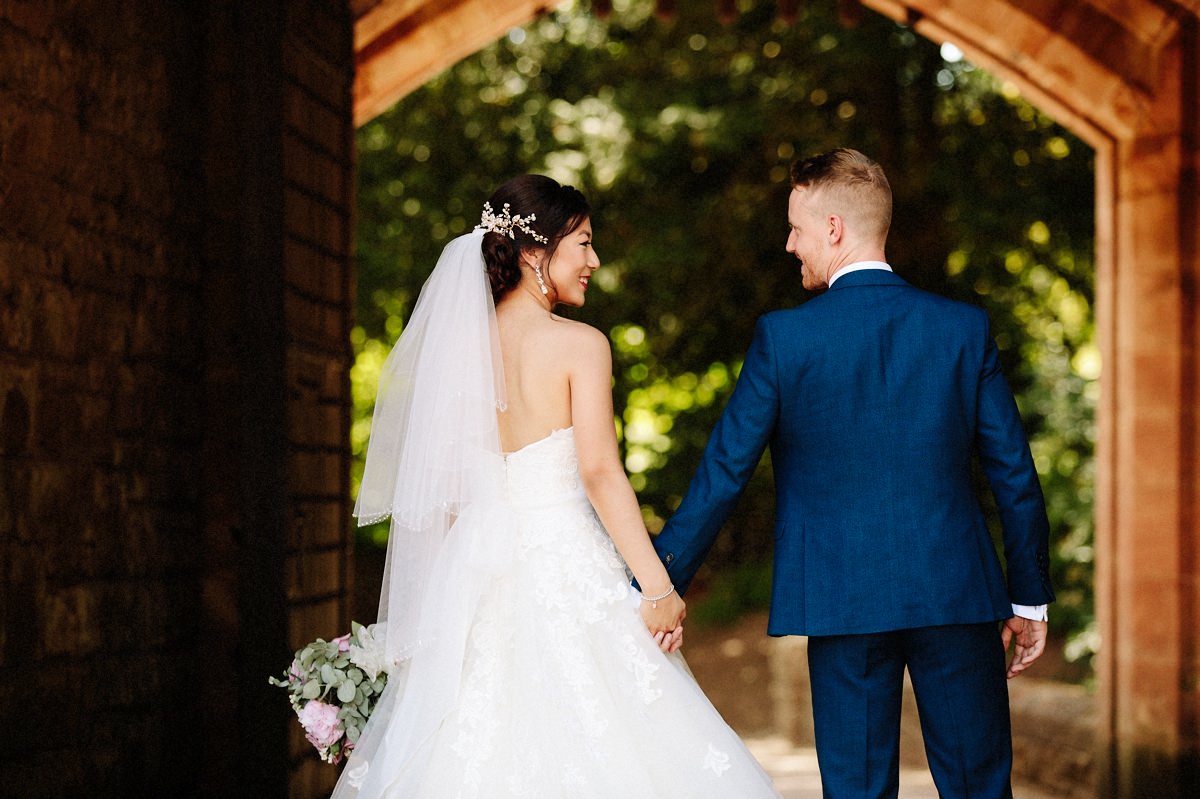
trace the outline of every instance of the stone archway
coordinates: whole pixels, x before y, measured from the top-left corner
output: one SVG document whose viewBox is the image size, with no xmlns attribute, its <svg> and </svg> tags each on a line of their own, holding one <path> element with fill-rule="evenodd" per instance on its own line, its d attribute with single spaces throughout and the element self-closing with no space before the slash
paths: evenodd
<svg viewBox="0 0 1200 799">
<path fill-rule="evenodd" d="M 1200 655 L 1195 644 L 1200 620 L 1198 581 L 1200 501 L 1200 328 L 1196 307 L 1200 269 L 1197 169 L 1200 164 L 1200 4 L 1194 0 L 1081 0 L 1071 3 L 1028 0 L 864 0 L 861 4 L 902 22 L 931 39 L 956 43 L 973 61 L 1016 83 L 1033 101 L 1083 137 L 1096 150 L 1097 306 L 1104 368 L 1098 443 L 1096 604 L 1104 644 L 1099 658 L 1101 791 L 1108 796 L 1178 797 L 1200 777 Z M 354 7 L 356 51 L 355 122 L 360 125 L 435 74 L 542 10 L 539 0 L 357 0 Z"/>
</svg>

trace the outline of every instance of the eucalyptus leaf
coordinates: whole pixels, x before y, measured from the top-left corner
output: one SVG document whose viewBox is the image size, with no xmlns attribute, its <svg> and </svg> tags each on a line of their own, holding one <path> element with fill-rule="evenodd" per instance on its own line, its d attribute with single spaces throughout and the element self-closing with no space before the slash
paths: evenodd
<svg viewBox="0 0 1200 799">
<path fill-rule="evenodd" d="M 343 682 L 338 689 L 337 694 L 339 701 L 346 703 L 350 702 L 354 700 L 356 691 L 355 686 L 352 682 Z"/>
<path fill-rule="evenodd" d="M 365 676 L 361 670 L 357 668 L 351 668 L 347 673 L 347 678 L 357 685 L 362 683 Z"/>
<path fill-rule="evenodd" d="M 320 673 L 321 681 L 326 684 L 333 684 L 335 679 L 335 674 L 334 670 L 330 664 L 326 663 L 321 666 Z"/>
<path fill-rule="evenodd" d="M 318 697 L 321 691 L 321 685 L 316 681 L 308 681 L 304 686 L 301 692 L 303 698 L 310 700 L 315 699 Z"/>
</svg>

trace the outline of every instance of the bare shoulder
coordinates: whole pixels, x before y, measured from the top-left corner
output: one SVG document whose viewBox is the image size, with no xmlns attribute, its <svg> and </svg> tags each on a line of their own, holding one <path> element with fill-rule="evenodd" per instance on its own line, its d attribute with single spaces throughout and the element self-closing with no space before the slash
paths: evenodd
<svg viewBox="0 0 1200 799">
<path fill-rule="evenodd" d="M 555 316 L 555 344 L 568 362 L 591 365 L 598 365 L 611 369 L 611 349 L 607 336 L 596 328 L 584 323 Z"/>
</svg>

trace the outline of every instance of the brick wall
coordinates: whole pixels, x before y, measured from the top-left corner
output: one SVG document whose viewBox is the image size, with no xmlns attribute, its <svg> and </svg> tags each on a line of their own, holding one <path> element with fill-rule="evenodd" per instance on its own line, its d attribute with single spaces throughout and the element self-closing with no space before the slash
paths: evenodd
<svg viewBox="0 0 1200 799">
<path fill-rule="evenodd" d="M 315 769 L 280 690 L 266 686 L 266 673 L 282 669 L 291 650 L 312 636 L 337 634 L 348 622 L 347 387 L 352 185 L 351 25 L 338 2 L 77 2 L 0 3 L 0 580 L 0 796 L 232 794 L 254 783 L 262 796 L 286 791 L 290 761 L 294 796 L 327 789 L 329 769 Z"/>
<path fill-rule="evenodd" d="M 0 446 L 0 687 L 2 791 L 15 796 L 60 795 L 73 786 L 111 793 L 141 785 L 171 786 L 179 759 L 197 744 L 197 730 L 170 721 L 190 710 L 197 627 L 189 608 L 201 570 L 195 540 L 201 516 L 194 456 L 201 442 L 201 214 L 195 194 L 185 188 L 198 182 L 198 47 L 186 37 L 187 14 L 168 19 L 156 4 L 16 3 L 0 12 L 0 394 L 3 442 Z"/>
<path fill-rule="evenodd" d="M 347 500 L 349 473 L 349 331 L 354 288 L 348 254 L 353 248 L 354 134 L 352 119 L 353 51 L 352 26 L 344 3 L 313 1 L 289 4 L 284 50 L 283 201 L 284 310 L 287 334 L 285 360 L 288 457 L 287 496 L 290 514 L 287 525 L 285 585 L 289 609 L 287 633 L 290 650 L 320 636 L 328 638 L 349 631 L 352 531 Z M 300 797 L 328 795 L 336 773 L 315 758 L 298 725 L 290 722 L 291 794 Z"/>
</svg>

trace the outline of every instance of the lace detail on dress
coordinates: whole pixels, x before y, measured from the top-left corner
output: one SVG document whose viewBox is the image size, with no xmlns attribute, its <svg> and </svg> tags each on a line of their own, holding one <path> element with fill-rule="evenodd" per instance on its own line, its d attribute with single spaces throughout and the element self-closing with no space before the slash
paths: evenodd
<svg viewBox="0 0 1200 799">
<path fill-rule="evenodd" d="M 597 743 L 608 729 L 608 722 L 601 709 L 599 686 L 592 676 L 594 670 L 587 663 L 588 648 L 584 639 L 583 629 L 564 619 L 564 634 L 552 643 L 552 655 L 568 689 L 572 707 L 577 715 L 576 721 L 590 752 L 598 755 Z"/>
<path fill-rule="evenodd" d="M 553 431 L 549 436 L 505 456 L 506 484 L 507 498 L 514 508 L 520 509 L 544 507 L 573 499 L 587 500 L 579 473 L 572 428 Z"/>
<path fill-rule="evenodd" d="M 719 777 L 723 775 L 730 767 L 730 758 L 728 754 L 717 749 L 710 742 L 703 766 L 703 769 L 709 770 Z"/>
<path fill-rule="evenodd" d="M 498 719 L 491 706 L 499 692 L 498 675 L 500 636 L 495 623 L 489 620 L 478 623 L 470 636 L 470 662 L 466 669 L 466 676 L 461 695 L 461 703 L 457 714 L 459 718 L 458 733 L 451 747 L 462 761 L 464 797 L 477 796 L 483 784 L 482 769 L 494 750 L 498 731 Z"/>
<path fill-rule="evenodd" d="M 656 664 L 652 663 L 645 649 L 638 646 L 632 634 L 623 637 L 623 646 L 627 661 L 627 668 L 633 675 L 640 700 L 645 704 L 649 704 L 661 697 L 662 691 L 652 686 L 660 667 Z"/>
</svg>

